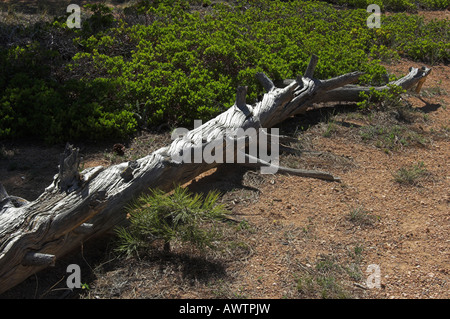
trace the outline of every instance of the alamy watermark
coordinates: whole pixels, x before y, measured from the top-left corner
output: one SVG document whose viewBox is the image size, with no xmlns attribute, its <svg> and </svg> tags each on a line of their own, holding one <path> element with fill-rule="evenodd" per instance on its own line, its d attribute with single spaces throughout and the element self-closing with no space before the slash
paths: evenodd
<svg viewBox="0 0 450 319">
<path fill-rule="evenodd" d="M 68 17 L 66 21 L 67 27 L 72 29 L 73 28 L 81 28 L 81 9 L 79 5 L 75 4 L 70 4 L 67 8 L 67 13 L 71 13 Z"/>
<path fill-rule="evenodd" d="M 79 5 L 75 4 L 70 4 L 67 8 L 67 13 L 70 13 L 66 21 L 68 28 L 81 28 L 81 9 Z M 379 5 L 375 4 L 370 4 L 367 8 L 367 13 L 372 13 L 367 19 L 367 26 L 370 28 L 381 28 L 381 9 Z"/>
<path fill-rule="evenodd" d="M 379 265 L 377 264 L 369 264 L 366 270 L 366 274 L 368 275 L 366 281 L 366 286 L 370 289 L 376 288 L 379 289 L 381 288 L 381 270 Z"/>
<path fill-rule="evenodd" d="M 226 129 L 223 131 L 217 132 L 213 139 L 191 140 L 189 134 L 196 134 L 196 136 L 204 136 L 204 134 L 201 120 L 195 120 L 193 132 L 186 128 L 178 128 L 173 131 L 172 135 L 172 139 L 186 144 L 178 154 L 171 155 L 173 161 L 177 163 L 205 163 L 209 164 L 214 163 L 261 163 L 261 174 L 274 174 L 278 171 L 279 159 L 279 128 L 270 128 L 270 134 L 266 128 L 261 128 L 257 129 L 252 127 L 246 128 Z"/>
<path fill-rule="evenodd" d="M 69 289 L 82 288 L 86 286 L 85 283 L 83 286 L 81 279 L 81 269 L 79 265 L 75 264 L 69 264 L 66 270 L 67 273 L 70 273 L 66 280 L 66 284 Z M 366 270 L 367 277 L 366 282 L 366 287 L 370 289 L 375 289 L 373 288 L 380 289 L 381 287 L 381 270 L 379 264 L 369 264 Z"/>
<path fill-rule="evenodd" d="M 381 26 L 381 11 L 380 6 L 375 4 L 372 4 L 367 7 L 367 11 L 368 13 L 372 13 L 367 19 L 367 26 L 370 28 L 380 28 Z"/>
<path fill-rule="evenodd" d="M 81 269 L 79 265 L 75 264 L 71 264 L 67 266 L 66 272 L 71 274 L 66 278 L 66 284 L 68 288 L 72 289 L 77 288 L 81 288 Z"/>
</svg>

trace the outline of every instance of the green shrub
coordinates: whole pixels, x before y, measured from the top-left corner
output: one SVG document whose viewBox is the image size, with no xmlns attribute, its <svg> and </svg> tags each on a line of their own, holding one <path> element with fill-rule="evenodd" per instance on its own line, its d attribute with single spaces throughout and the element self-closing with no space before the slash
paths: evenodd
<svg viewBox="0 0 450 319">
<path fill-rule="evenodd" d="M 106 5 L 96 4 L 83 7 L 89 12 L 80 30 L 66 28 L 63 16 L 46 25 L 41 24 L 21 29 L 21 34 L 34 40 L 0 48 L 0 94 L 0 137 L 36 136 L 51 142 L 62 142 L 75 139 L 99 139 L 113 137 L 124 137 L 135 132 L 139 126 L 155 127 L 164 124 L 190 126 L 195 119 L 208 120 L 233 104 L 237 85 L 248 85 L 247 103 L 255 103 L 264 90 L 254 77 L 257 72 L 264 72 L 275 81 L 287 78 L 294 78 L 305 70 L 311 53 L 320 57 L 314 76 L 324 79 L 358 70 L 365 72 L 358 83 L 364 85 L 384 85 L 385 68 L 379 62 L 396 59 L 400 56 L 432 63 L 449 62 L 450 40 L 448 20 L 425 23 L 421 16 L 397 14 L 382 17 L 382 29 L 369 29 L 366 24 L 368 14 L 365 9 L 337 10 L 325 2 L 302 1 L 274 1 L 260 0 L 247 3 L 214 3 L 208 11 L 201 13 L 189 4 L 199 5 L 200 1 L 162 0 L 157 1 L 141 1 L 121 14 L 119 19 Z M 363 1 L 355 1 L 354 5 L 361 8 Z"/>
<path fill-rule="evenodd" d="M 419 185 L 420 181 L 422 181 L 425 177 L 429 175 L 429 174 L 423 162 L 419 162 L 418 164 L 413 165 L 409 167 L 403 167 L 393 174 L 394 180 L 400 184 L 413 185 Z"/>
<path fill-rule="evenodd" d="M 395 85 L 387 84 L 387 88 L 383 90 L 376 90 L 375 88 L 371 88 L 369 92 L 362 91 L 359 95 L 362 101 L 358 102 L 357 104 L 359 108 L 366 111 L 369 110 L 385 111 L 389 109 L 394 109 L 398 108 L 403 105 L 401 101 L 401 94 L 407 92 L 402 87 Z"/>
<path fill-rule="evenodd" d="M 83 7 L 90 11 L 91 15 L 86 19 L 83 22 L 81 30 L 83 34 L 88 36 L 103 30 L 107 29 L 112 26 L 115 21 L 112 11 L 112 9 L 103 4 L 87 4 Z"/>
<path fill-rule="evenodd" d="M 354 224 L 354 225 L 361 226 L 373 226 L 379 217 L 374 215 L 373 213 L 361 207 L 356 208 L 352 209 L 348 215 L 348 220 Z"/>
<path fill-rule="evenodd" d="M 446 9 L 450 4 L 450 0 L 421 0 L 417 1 L 407 0 L 345 0 L 327 0 L 327 2 L 359 8 L 367 8 L 368 5 L 372 4 L 376 4 L 380 6 L 383 10 L 402 11 L 414 11 L 420 8 L 429 9 Z"/>
<path fill-rule="evenodd" d="M 204 197 L 197 194 L 193 195 L 181 187 L 177 187 L 171 195 L 167 195 L 163 192 L 154 189 L 150 195 L 142 195 L 128 210 L 130 226 L 118 228 L 117 232 L 119 240 L 118 251 L 131 255 L 137 253 L 147 253 L 151 248 L 155 248 L 155 243 L 162 242 L 165 252 L 169 252 L 171 242 L 176 241 L 186 244 L 190 244 L 201 250 L 208 248 L 214 249 L 217 245 L 217 241 L 221 237 L 216 223 L 223 218 L 224 208 L 221 204 L 217 206 L 218 192 L 210 192 Z"/>
<path fill-rule="evenodd" d="M 365 11 L 358 12 L 353 16 L 342 14 L 327 5 L 312 3 L 275 3 L 260 1 L 259 7 L 255 6 L 245 11 L 226 6 L 217 6 L 213 14 L 202 16 L 196 13 L 174 12 L 159 2 L 158 10 L 151 7 L 154 23 L 149 25 L 122 26 L 89 38 L 83 41 L 86 52 L 75 56 L 71 68 L 74 73 L 87 74 L 84 80 L 101 75 L 117 79 L 122 85 L 121 90 L 115 93 L 115 100 L 131 106 L 140 101 L 145 105 L 138 110 L 134 110 L 144 121 L 144 125 L 152 126 L 167 122 L 178 125 L 190 125 L 194 119 L 209 119 L 233 104 L 236 86 L 245 84 L 249 87 L 247 102 L 254 103 L 263 91 L 253 76 L 262 70 L 275 80 L 294 77 L 305 70 L 311 52 L 318 53 L 321 59 L 316 71 L 318 77 L 326 78 L 359 69 L 368 72 L 364 78 L 365 83 L 378 83 L 385 71 L 374 62 L 368 63 L 365 47 L 370 38 L 370 33 L 365 26 Z M 113 49 L 120 34 L 128 34 L 130 46 L 135 45 L 127 59 L 116 55 Z M 342 25 L 355 24 L 355 19 L 360 22 L 356 32 L 361 33 L 356 42 L 354 35 L 342 30 Z M 296 25 L 300 27 L 294 34 L 290 25 Z M 302 15 L 293 14 L 299 10 L 296 6 L 302 6 Z"/>
<path fill-rule="evenodd" d="M 450 59 L 450 34 L 449 30 L 450 24 L 450 20 L 435 20 L 425 23 L 423 17 L 418 15 L 408 15 L 401 13 L 396 15 L 382 16 L 382 28 L 374 30 L 375 35 L 373 39 L 374 44 L 383 45 L 398 52 L 402 56 L 407 57 L 413 60 L 428 62 L 432 64 L 437 63 L 447 63 Z"/>
</svg>

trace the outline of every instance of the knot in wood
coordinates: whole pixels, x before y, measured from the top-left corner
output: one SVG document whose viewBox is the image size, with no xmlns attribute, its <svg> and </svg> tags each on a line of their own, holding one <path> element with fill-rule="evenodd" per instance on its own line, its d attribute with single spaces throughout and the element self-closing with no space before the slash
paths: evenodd
<svg viewBox="0 0 450 319">
<path fill-rule="evenodd" d="M 78 187 L 78 183 L 80 180 L 80 176 L 78 170 L 79 164 L 80 162 L 79 149 L 75 148 L 71 145 L 67 143 L 64 153 L 60 157 L 60 161 L 58 178 L 59 182 L 59 189 L 62 191 L 66 191 L 70 192 Z"/>
<path fill-rule="evenodd" d="M 137 161 L 130 161 L 129 160 L 128 165 L 121 173 L 120 176 L 126 181 L 128 181 L 132 179 L 133 177 L 133 171 L 139 167 L 137 166 L 139 166 Z"/>
<path fill-rule="evenodd" d="M 98 191 L 92 195 L 89 205 L 91 208 L 95 207 L 102 203 L 106 198 L 106 192 L 105 190 L 102 190 Z"/>
</svg>

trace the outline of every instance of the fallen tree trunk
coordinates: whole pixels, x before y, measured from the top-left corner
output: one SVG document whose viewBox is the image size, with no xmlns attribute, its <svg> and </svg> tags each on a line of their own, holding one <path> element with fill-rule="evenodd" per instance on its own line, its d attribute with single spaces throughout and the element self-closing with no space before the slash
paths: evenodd
<svg viewBox="0 0 450 319">
<path fill-rule="evenodd" d="M 124 221 L 126 217 L 123 207 L 135 197 L 151 188 L 157 188 L 169 192 L 175 185 L 187 182 L 204 172 L 221 164 L 217 162 L 188 162 L 178 161 L 181 154 L 199 149 L 204 150 L 219 140 L 219 146 L 225 148 L 224 133 L 239 129 L 256 128 L 271 128 L 294 115 L 303 113 L 306 109 L 315 103 L 326 101 L 354 101 L 359 99 L 358 93 L 369 88 L 348 85 L 356 82 L 362 73 L 354 72 L 331 79 L 321 81 L 313 77 L 314 69 L 319 60 L 313 55 L 304 76 L 290 81 L 282 88 L 277 88 L 270 79 L 260 72 L 257 77 L 267 92 L 259 102 L 252 106 L 245 103 L 246 88 L 242 87 L 238 88 L 236 103 L 230 108 L 215 118 L 190 131 L 182 137 L 177 138 L 168 146 L 160 149 L 141 159 L 107 167 L 100 166 L 86 169 L 80 173 L 78 169 L 80 160 L 77 149 L 68 145 L 59 163 L 59 173 L 55 175 L 53 183 L 35 200 L 31 202 L 9 195 L 0 184 L 0 294 L 21 282 L 29 276 L 55 263 L 57 259 L 77 247 L 90 238 L 104 233 Z M 422 83 L 431 70 L 423 67 L 422 69 L 411 69 L 409 74 L 395 83 L 406 89 Z M 330 173 L 289 169 L 277 167 L 281 172 L 331 180 L 339 180 Z M 246 154 L 247 161 L 244 165 L 273 167 L 273 164 Z"/>
</svg>

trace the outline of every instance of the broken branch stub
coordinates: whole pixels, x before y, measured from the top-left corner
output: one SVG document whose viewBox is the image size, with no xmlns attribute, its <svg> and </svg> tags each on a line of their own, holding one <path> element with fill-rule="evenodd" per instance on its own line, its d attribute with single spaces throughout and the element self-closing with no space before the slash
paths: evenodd
<svg viewBox="0 0 450 319">
<path fill-rule="evenodd" d="M 70 191 L 77 188 L 80 180 L 80 176 L 78 171 L 80 162 L 79 149 L 75 148 L 71 145 L 67 143 L 64 152 L 60 157 L 59 172 L 57 178 L 57 182 L 61 191 Z"/>
</svg>

